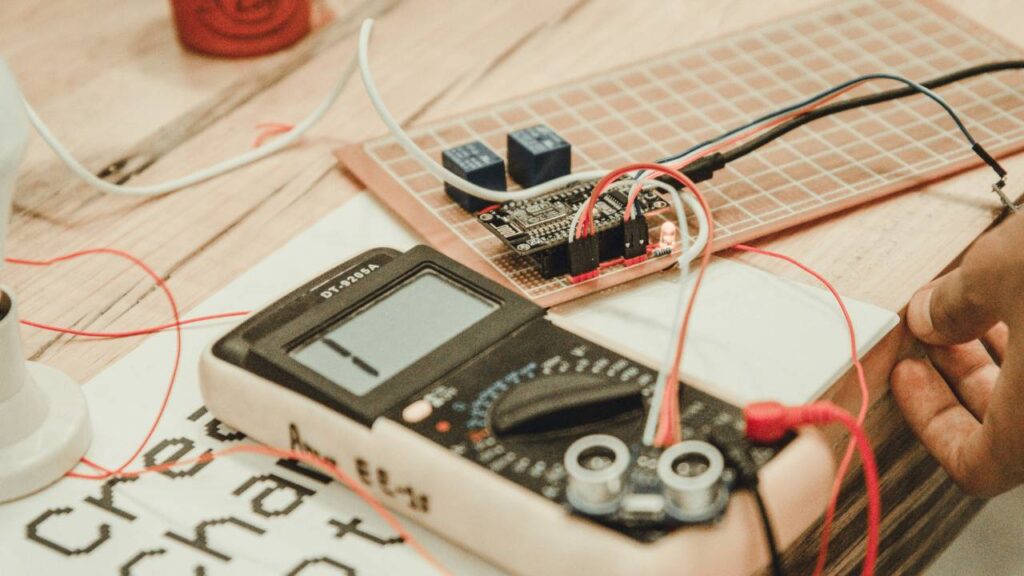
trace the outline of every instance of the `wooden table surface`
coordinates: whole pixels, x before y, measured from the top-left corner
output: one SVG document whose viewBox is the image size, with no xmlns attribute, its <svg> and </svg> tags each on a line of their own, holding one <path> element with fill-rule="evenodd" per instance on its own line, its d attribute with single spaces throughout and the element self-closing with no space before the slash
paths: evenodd
<svg viewBox="0 0 1024 576">
<path fill-rule="evenodd" d="M 109 179 L 141 185 L 176 177 L 249 148 L 260 121 L 296 122 L 320 103 L 353 53 L 358 25 L 365 16 L 376 16 L 375 75 L 397 118 L 410 125 L 620 65 L 822 4 L 821 0 L 644 1 L 584 0 L 475 1 L 324 0 L 334 18 L 292 49 L 264 58 L 237 61 L 209 59 L 186 52 L 176 43 L 167 0 L 4 0 L 0 6 L 0 52 L 18 77 L 26 97 L 70 149 L 95 173 L 106 172 Z M 384 131 L 355 80 L 329 115 L 298 145 L 258 164 L 174 194 L 148 199 L 116 197 L 96 192 L 75 179 L 37 137 L 33 139 L 18 182 L 7 256 L 45 258 L 87 247 L 116 247 L 135 253 L 166 278 L 184 314 L 321 216 L 361 193 L 361 186 L 338 170 L 332 149 Z M 842 293 L 900 312 L 916 289 L 950 265 L 997 214 L 989 173 L 978 170 L 765 240 L 759 244 L 794 256 L 830 277 Z M 869 421 L 884 473 L 886 516 L 879 574 L 918 573 L 981 506 L 962 495 L 912 438 L 886 391 L 888 369 L 906 346 L 900 329 L 868 358 L 875 397 Z M 121 261 L 99 256 L 43 270 L 8 266 L 0 276 L 20 298 L 22 318 L 90 330 L 116 330 L 166 322 L 170 316 L 163 296 L 148 279 Z M 25 328 L 25 353 L 85 381 L 135 347 L 139 340 L 81 340 Z M 855 475 L 844 494 L 831 574 L 856 573 L 863 554 L 862 483 Z M 1024 9 L 1007 0 L 961 0 L 953 6 L 1011 39 L 1024 27 Z M 786 553 L 791 574 L 807 574 L 818 542 L 816 525 Z M 800 275 L 782 265 L 743 255 L 745 261 L 800 280 Z M 844 381 L 832 393 L 847 404 L 856 400 Z M 1011 174 L 1024 172 L 1024 160 L 1006 161 Z"/>
</svg>

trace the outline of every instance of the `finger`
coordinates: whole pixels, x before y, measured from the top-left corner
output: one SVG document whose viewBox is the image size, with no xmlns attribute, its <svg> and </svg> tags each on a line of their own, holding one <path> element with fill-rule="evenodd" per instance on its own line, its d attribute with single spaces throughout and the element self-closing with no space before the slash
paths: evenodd
<svg viewBox="0 0 1024 576">
<path fill-rule="evenodd" d="M 925 447 L 947 471 L 953 480 L 966 491 L 973 494 L 989 494 L 1005 489 L 1003 475 L 995 471 L 998 467 L 992 458 L 982 426 L 957 399 L 938 372 L 923 360 L 912 359 L 900 362 L 891 375 L 891 386 L 894 397 L 908 424 Z"/>
<path fill-rule="evenodd" d="M 982 336 L 997 320 L 995 314 L 986 298 L 982 282 L 968 280 L 963 268 L 958 268 L 927 285 L 913 296 L 908 306 L 907 317 L 908 325 L 912 333 L 924 342 L 935 345 L 947 345 L 967 342 Z"/>
<path fill-rule="evenodd" d="M 1011 488 L 1024 480 L 1024 431 L 1024 358 L 1018 353 L 1010 353 L 1005 359 L 983 422 L 984 437 L 978 449 L 987 450 L 997 464 L 994 469 L 987 470 L 980 480 L 987 483 L 978 487 L 977 492 L 987 495 L 993 495 Z M 1009 332 L 1007 349 L 1011 351 L 1024 351 L 1024 329 Z"/>
<path fill-rule="evenodd" d="M 998 322 L 983 336 L 981 340 L 995 360 L 997 364 L 1002 364 L 1006 356 L 1006 352 L 1009 333 L 1007 325 L 1002 322 Z"/>
<path fill-rule="evenodd" d="M 980 423 L 983 419 L 1000 372 L 999 366 L 995 364 L 991 356 L 979 340 L 947 347 L 930 347 L 928 354 L 934 366 L 962 404 Z"/>
</svg>

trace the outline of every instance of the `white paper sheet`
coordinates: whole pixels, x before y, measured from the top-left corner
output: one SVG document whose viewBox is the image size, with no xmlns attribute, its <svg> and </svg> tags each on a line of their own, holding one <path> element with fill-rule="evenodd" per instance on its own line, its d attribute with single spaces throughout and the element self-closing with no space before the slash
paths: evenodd
<svg viewBox="0 0 1024 576">
<path fill-rule="evenodd" d="M 791 282 L 750 266 L 729 260 L 714 259 L 709 267 L 694 310 L 681 371 L 683 379 L 736 404 L 771 399 L 790 404 L 805 403 L 818 397 L 851 367 L 849 336 L 844 318 L 833 296 L 824 289 Z M 658 367 L 670 342 L 672 317 L 679 294 L 680 273 L 671 271 L 634 282 L 610 294 L 601 294 L 561 306 L 552 313 L 560 325 L 603 342 L 615 342 L 652 366 Z M 854 323 L 859 353 L 863 355 L 898 323 L 898 316 L 890 311 L 849 298 L 843 298 Z M 690 274 L 686 283 L 687 294 L 692 290 L 696 275 Z"/>
</svg>

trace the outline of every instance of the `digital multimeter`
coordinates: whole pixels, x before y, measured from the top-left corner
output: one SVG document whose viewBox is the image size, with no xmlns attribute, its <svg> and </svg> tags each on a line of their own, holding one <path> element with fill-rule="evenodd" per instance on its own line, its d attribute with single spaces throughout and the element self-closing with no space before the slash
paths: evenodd
<svg viewBox="0 0 1024 576">
<path fill-rule="evenodd" d="M 742 441 L 740 409 L 690 386 L 684 388 L 681 419 L 686 441 L 663 450 L 642 446 L 639 440 L 657 373 L 648 367 L 551 323 L 544 309 L 428 247 L 418 246 L 404 253 L 389 249 L 373 249 L 323 274 L 265 308 L 213 344 L 202 356 L 200 383 L 206 406 L 227 424 L 268 445 L 318 454 L 332 461 L 372 490 L 385 504 L 518 574 L 749 574 L 768 560 L 760 521 L 750 495 L 733 492 L 739 467 L 760 469 L 761 486 L 782 542 L 791 541 L 818 516 L 826 503 L 831 482 L 831 452 L 819 436 L 802 434 L 784 446 L 752 447 Z"/>
</svg>

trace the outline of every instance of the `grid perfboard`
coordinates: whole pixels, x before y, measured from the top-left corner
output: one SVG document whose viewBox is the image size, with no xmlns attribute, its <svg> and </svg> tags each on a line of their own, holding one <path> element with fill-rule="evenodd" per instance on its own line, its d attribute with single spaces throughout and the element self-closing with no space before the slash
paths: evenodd
<svg viewBox="0 0 1024 576">
<path fill-rule="evenodd" d="M 418 145 L 438 160 L 443 149 L 479 139 L 504 157 L 507 132 L 536 124 L 547 124 L 573 145 L 573 170 L 610 169 L 629 162 L 654 160 L 678 152 L 753 118 L 861 74 L 890 71 L 919 81 L 983 62 L 1022 57 L 1019 49 L 942 5 L 901 0 L 865 0 L 842 3 L 529 95 L 418 127 L 410 133 Z M 732 164 L 701 186 L 712 208 L 717 237 L 716 249 L 743 242 L 971 167 L 977 163 L 965 140 L 939 106 L 924 97 L 916 96 L 818 119 Z M 532 259 L 514 253 L 445 195 L 442 183 L 423 169 L 389 136 L 341 149 L 340 158 L 371 190 L 436 247 L 548 307 L 661 269 L 671 264 L 671 257 L 652 259 L 640 265 L 606 267 L 596 279 L 573 285 L 567 277 L 542 279 Z M 993 154 L 1004 155 L 1024 148 L 1024 83 L 1017 72 L 1004 72 L 971 78 L 938 91 L 958 111 L 977 139 Z M 892 82 L 873 82 L 850 93 L 855 96 L 894 88 Z"/>
</svg>

